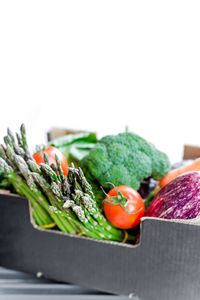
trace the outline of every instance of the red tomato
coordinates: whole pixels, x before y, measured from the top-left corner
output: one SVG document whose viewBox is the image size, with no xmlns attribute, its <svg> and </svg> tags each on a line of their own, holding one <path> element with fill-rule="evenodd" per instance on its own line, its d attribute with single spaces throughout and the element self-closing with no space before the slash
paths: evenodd
<svg viewBox="0 0 200 300">
<path fill-rule="evenodd" d="M 142 198 L 138 192 L 132 188 L 127 186 L 119 186 L 112 189 L 108 194 L 104 203 L 104 212 L 106 217 L 110 222 L 110 223 L 119 228 L 124 229 L 128 229 L 132 228 L 136 226 L 140 223 L 140 219 L 144 216 L 145 208 Z"/>
<path fill-rule="evenodd" d="M 45 152 L 48 155 L 49 161 L 50 164 L 55 163 L 53 164 L 57 165 L 56 163 L 55 154 L 57 155 L 60 161 L 64 176 L 67 176 L 68 174 L 68 164 L 66 159 L 62 153 L 61 154 L 60 150 L 53 146 L 49 146 L 43 150 L 41 154 L 39 153 L 35 153 L 33 156 L 33 157 L 38 165 L 40 165 L 40 163 L 45 163 L 43 157 Z"/>
</svg>

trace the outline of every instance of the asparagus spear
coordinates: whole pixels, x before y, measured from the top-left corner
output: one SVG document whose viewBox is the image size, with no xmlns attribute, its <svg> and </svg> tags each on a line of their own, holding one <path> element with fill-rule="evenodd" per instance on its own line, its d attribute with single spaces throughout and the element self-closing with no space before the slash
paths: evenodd
<svg viewBox="0 0 200 300">
<path fill-rule="evenodd" d="M 16 133 L 17 140 L 18 144 L 22 149 L 23 147 L 22 139 L 20 135 L 21 134 Z"/>
<path fill-rule="evenodd" d="M 26 137 L 26 131 L 25 126 L 23 123 L 20 128 L 21 135 L 22 145 L 24 150 L 26 150 L 28 147 L 28 145 Z"/>
<path fill-rule="evenodd" d="M 30 170 L 33 172 L 41 174 L 41 170 L 37 163 L 35 161 L 31 160 L 27 160 L 27 164 L 28 164 Z"/>
<path fill-rule="evenodd" d="M 58 175 L 49 165 L 42 163 L 41 162 L 40 167 L 43 174 L 44 172 L 45 176 L 46 176 L 52 180 L 53 181 L 57 183 L 61 182 L 60 181 Z"/>
<path fill-rule="evenodd" d="M 5 161 L 7 159 L 6 152 L 6 151 L 1 143 L 0 148 L 0 157 L 4 159 Z"/>
<path fill-rule="evenodd" d="M 63 170 L 62 170 L 59 158 L 58 157 L 56 153 L 55 156 L 55 157 L 58 169 L 61 181 L 63 182 L 64 180 Z"/>
<path fill-rule="evenodd" d="M 49 158 L 47 154 L 45 152 L 44 154 L 44 158 L 45 164 L 49 165 Z"/>
<path fill-rule="evenodd" d="M 19 145 L 19 147 L 21 143 L 23 150 L 24 148 L 25 154 L 25 159 L 28 160 L 33 160 L 32 156 L 29 151 L 28 146 L 27 140 L 26 137 L 26 131 L 25 126 L 23 123 L 20 128 L 21 135 L 21 139 L 18 139 Z"/>
<path fill-rule="evenodd" d="M 13 134 L 11 130 L 10 129 L 9 127 L 7 130 L 7 133 L 11 140 L 13 145 L 15 144 L 15 139 Z"/>
<path fill-rule="evenodd" d="M 0 171 L 1 169 L 4 173 L 8 174 L 12 169 L 1 156 L 0 158 Z"/>
</svg>

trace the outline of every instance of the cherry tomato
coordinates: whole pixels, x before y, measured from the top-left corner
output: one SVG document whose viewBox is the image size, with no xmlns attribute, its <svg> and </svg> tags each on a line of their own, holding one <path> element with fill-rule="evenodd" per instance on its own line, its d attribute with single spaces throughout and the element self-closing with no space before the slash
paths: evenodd
<svg viewBox="0 0 200 300">
<path fill-rule="evenodd" d="M 61 167 L 63 171 L 63 175 L 66 176 L 68 175 L 68 164 L 66 159 L 62 153 L 61 154 L 60 150 L 53 146 L 49 146 L 43 150 L 42 153 L 35 153 L 33 156 L 33 157 L 38 165 L 40 165 L 40 163 L 45 163 L 44 158 L 44 154 L 45 152 L 48 156 L 50 165 L 51 164 L 53 163 L 56 165 L 55 153 L 57 155 L 60 161 Z"/>
<path fill-rule="evenodd" d="M 136 226 L 140 223 L 140 219 L 144 216 L 145 208 L 142 198 L 138 192 L 132 188 L 128 186 L 119 186 L 112 189 L 108 194 L 104 203 L 104 212 L 106 217 L 110 222 L 110 223 L 119 228 L 124 229 L 128 229 L 132 228 Z"/>
</svg>

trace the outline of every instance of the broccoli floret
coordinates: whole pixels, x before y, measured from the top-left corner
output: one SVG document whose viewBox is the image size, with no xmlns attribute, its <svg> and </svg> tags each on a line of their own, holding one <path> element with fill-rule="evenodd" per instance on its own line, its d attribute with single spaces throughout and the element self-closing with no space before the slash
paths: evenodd
<svg viewBox="0 0 200 300">
<path fill-rule="evenodd" d="M 170 169 L 170 163 L 166 154 L 157 150 L 154 145 L 148 142 L 136 134 L 125 132 L 127 133 L 121 133 L 115 136 L 106 136 L 101 139 L 90 152 L 81 162 L 81 165 L 85 173 L 86 177 L 92 178 L 96 182 L 105 189 L 110 188 L 109 182 L 110 182 L 117 186 L 122 185 L 126 185 L 138 190 L 142 181 L 146 178 L 150 176 L 157 180 L 163 177 Z"/>
</svg>

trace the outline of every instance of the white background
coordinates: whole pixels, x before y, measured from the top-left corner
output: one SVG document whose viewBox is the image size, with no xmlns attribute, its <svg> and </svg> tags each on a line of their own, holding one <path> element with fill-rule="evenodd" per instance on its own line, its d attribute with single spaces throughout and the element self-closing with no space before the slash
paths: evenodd
<svg viewBox="0 0 200 300">
<path fill-rule="evenodd" d="M 180 160 L 184 143 L 200 145 L 200 17 L 200 1 L 124 1 L 95 0 L 49 1 L 11 1 L 0 1 L 0 138 L 2 139 L 8 125 L 15 131 L 23 121 L 26 125 L 31 148 L 37 143 L 44 142 L 46 131 L 53 126 L 98 131 L 100 136 L 123 131 L 125 126 L 156 144 L 158 148 L 167 152 L 172 161 Z"/>
</svg>

